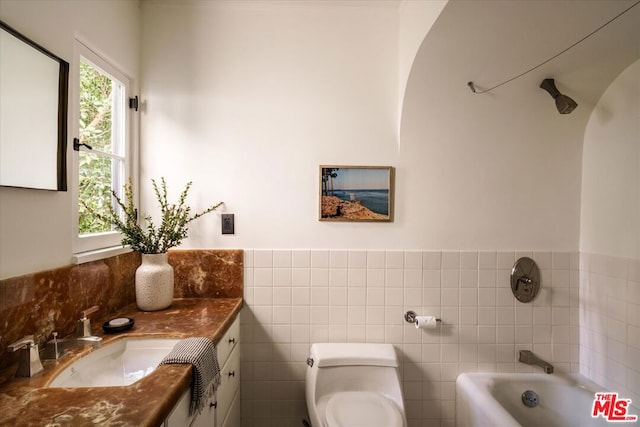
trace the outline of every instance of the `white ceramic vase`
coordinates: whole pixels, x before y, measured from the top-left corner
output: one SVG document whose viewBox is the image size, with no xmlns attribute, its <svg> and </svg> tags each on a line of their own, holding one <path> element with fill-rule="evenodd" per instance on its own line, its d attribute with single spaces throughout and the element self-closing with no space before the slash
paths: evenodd
<svg viewBox="0 0 640 427">
<path fill-rule="evenodd" d="M 145 311 L 155 311 L 167 308 L 171 305 L 173 299 L 174 287 L 174 271 L 172 266 L 168 262 L 168 256 L 166 252 L 159 254 L 142 254 L 142 263 L 137 269 L 135 275 L 135 286 L 136 302 L 139 309 Z"/>
</svg>

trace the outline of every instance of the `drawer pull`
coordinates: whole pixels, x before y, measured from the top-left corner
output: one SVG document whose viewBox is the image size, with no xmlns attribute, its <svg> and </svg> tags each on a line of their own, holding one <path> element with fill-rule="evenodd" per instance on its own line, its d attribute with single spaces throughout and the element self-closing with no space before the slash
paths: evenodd
<svg viewBox="0 0 640 427">
<path fill-rule="evenodd" d="M 230 338 L 228 341 L 229 344 L 235 344 L 236 340 L 235 338 Z"/>
<path fill-rule="evenodd" d="M 228 373 L 228 377 L 235 377 L 235 371 L 231 371 Z"/>
<path fill-rule="evenodd" d="M 213 409 L 217 408 L 217 401 L 215 402 L 210 402 L 209 405 L 210 408 L 215 408 Z"/>
</svg>

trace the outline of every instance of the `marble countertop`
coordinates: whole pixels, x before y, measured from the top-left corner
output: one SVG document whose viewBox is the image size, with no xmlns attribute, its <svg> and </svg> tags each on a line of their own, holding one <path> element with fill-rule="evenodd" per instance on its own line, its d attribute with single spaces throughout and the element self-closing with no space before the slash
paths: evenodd
<svg viewBox="0 0 640 427">
<path fill-rule="evenodd" d="M 0 373 L 0 425 L 23 426 L 71 426 L 76 427 L 100 425 L 125 427 L 158 426 L 163 422 L 191 382 L 191 365 L 162 365 L 145 377 L 130 386 L 118 387 L 66 388 L 46 388 L 47 384 L 62 370 L 81 356 L 92 351 L 90 346 L 75 348 L 58 361 L 43 360 L 44 371 L 31 378 L 13 378 L 16 365 Z M 140 312 L 134 305 L 125 308 L 114 317 L 130 317 L 135 319 L 135 326 L 129 331 L 118 334 L 103 335 L 101 325 L 92 325 L 94 334 L 103 337 L 103 346 L 126 337 L 167 337 L 184 338 L 198 336 L 206 336 L 217 342 L 232 323 L 242 306 L 242 298 L 215 298 L 195 299 L 175 299 L 171 307 L 165 310 L 154 312 Z"/>
</svg>

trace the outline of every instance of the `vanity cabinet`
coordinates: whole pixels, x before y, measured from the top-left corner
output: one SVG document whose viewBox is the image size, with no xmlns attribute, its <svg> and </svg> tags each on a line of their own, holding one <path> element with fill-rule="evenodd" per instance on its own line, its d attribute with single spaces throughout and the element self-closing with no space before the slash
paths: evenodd
<svg viewBox="0 0 640 427">
<path fill-rule="evenodd" d="M 234 406 L 239 409 L 240 367 L 239 347 L 236 343 L 221 371 L 221 384 L 216 393 L 217 402 L 216 415 L 216 427 L 239 427 L 240 423 L 239 410 L 233 411 Z"/>
<path fill-rule="evenodd" d="M 189 387 L 183 394 L 178 402 L 174 407 L 171 413 L 167 419 L 163 422 L 163 427 L 189 427 L 194 420 L 195 416 L 190 416 L 189 413 L 191 393 L 191 389 Z"/>
<path fill-rule="evenodd" d="M 164 423 L 164 427 L 240 427 L 240 395 L 239 391 L 240 381 L 240 351 L 239 347 L 240 331 L 239 317 L 238 316 L 216 345 L 219 365 L 221 366 L 221 382 L 215 394 L 206 403 L 201 413 L 195 416 L 189 416 L 189 409 L 191 393 L 191 388 L 187 389 Z"/>
</svg>

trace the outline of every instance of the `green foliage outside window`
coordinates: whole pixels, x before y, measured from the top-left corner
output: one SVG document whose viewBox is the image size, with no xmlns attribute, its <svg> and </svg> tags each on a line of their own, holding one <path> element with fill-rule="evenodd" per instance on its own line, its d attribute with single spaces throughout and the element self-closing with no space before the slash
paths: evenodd
<svg viewBox="0 0 640 427">
<path fill-rule="evenodd" d="M 85 62 L 80 62 L 80 108 L 79 141 L 97 150 L 112 153 L 112 110 L 113 80 Z M 99 220 L 93 212 L 107 215 L 111 204 L 112 176 L 112 171 L 118 160 L 81 150 L 79 157 L 79 233 L 84 234 L 111 231 L 111 225 Z"/>
</svg>

